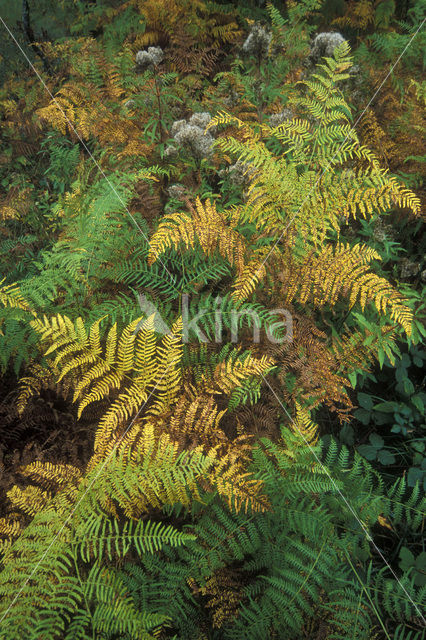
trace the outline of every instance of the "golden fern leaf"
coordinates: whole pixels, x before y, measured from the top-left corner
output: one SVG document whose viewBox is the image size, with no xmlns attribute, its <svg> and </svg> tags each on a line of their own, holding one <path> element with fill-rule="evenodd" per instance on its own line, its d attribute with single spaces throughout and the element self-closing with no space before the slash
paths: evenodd
<svg viewBox="0 0 426 640">
<path fill-rule="evenodd" d="M 53 369 L 60 370 L 58 382 L 64 379 L 71 379 L 74 387 L 74 402 L 80 399 L 78 411 L 80 416 L 85 407 L 91 403 L 106 397 L 111 389 L 118 389 L 133 371 L 135 358 L 135 341 L 139 349 L 145 344 L 136 338 L 135 330 L 141 319 L 137 319 L 124 329 L 118 340 L 117 335 L 116 324 L 110 329 L 107 336 L 104 355 L 100 340 L 99 327 L 102 318 L 95 322 L 87 333 L 81 318 L 77 318 L 74 324 L 67 316 L 58 315 L 52 318 L 35 318 L 32 322 L 32 326 L 41 336 L 41 341 L 50 344 L 45 351 L 46 357 L 54 353 Z M 151 326 L 145 325 L 145 331 L 153 331 L 152 320 Z M 141 375 L 134 381 L 141 385 Z M 143 361 L 143 355 L 138 361 L 139 368 Z M 74 376 L 77 370 L 80 377 Z M 149 376 L 145 382 L 150 382 Z M 148 371 L 150 377 L 152 372 Z"/>
<path fill-rule="evenodd" d="M 19 520 L 14 519 L 10 517 L 0 518 L 0 535 L 5 536 L 10 539 L 18 537 L 22 531 L 23 527 Z"/>
<path fill-rule="evenodd" d="M 152 507 L 159 508 L 167 504 L 173 505 L 177 502 L 188 505 L 193 497 L 200 499 L 196 482 L 207 473 L 212 464 L 212 460 L 202 454 L 199 448 L 190 452 L 179 453 L 166 432 L 157 437 L 153 423 L 147 422 L 139 432 L 137 441 L 133 443 L 130 456 L 126 445 L 121 442 L 111 460 L 110 469 L 114 467 L 113 484 L 114 498 L 128 517 L 138 517 Z M 107 472 L 100 477 L 96 485 L 99 503 L 108 510 L 111 491 L 111 482 Z M 96 468 L 89 463 L 89 468 Z"/>
<path fill-rule="evenodd" d="M 246 511 L 262 512 L 268 509 L 269 505 L 268 499 L 261 493 L 263 485 L 262 481 L 255 478 L 244 470 L 244 465 L 238 455 L 238 447 L 217 458 L 217 446 L 213 449 L 209 450 L 207 455 L 210 459 L 214 459 L 215 463 L 209 475 L 209 481 L 217 488 L 219 495 L 227 501 L 231 509 L 237 512 L 243 509 Z"/>
<path fill-rule="evenodd" d="M 175 442 L 184 448 L 191 449 L 196 445 L 207 443 L 213 446 L 219 443 L 219 439 L 223 439 L 224 435 L 220 425 L 221 418 L 226 414 L 226 410 L 220 411 L 211 396 L 207 396 L 199 392 L 195 398 L 184 396 L 181 397 L 174 408 L 170 421 L 167 427 L 167 431 Z"/>
<path fill-rule="evenodd" d="M 395 158 L 396 154 L 396 146 L 381 127 L 373 110 L 368 107 L 363 114 L 360 124 L 360 136 L 364 144 L 374 150 L 377 154 L 379 158 L 387 162 L 391 159 Z"/>
<path fill-rule="evenodd" d="M 118 337 L 116 323 L 109 330 L 105 340 L 100 337 L 100 318 L 87 331 L 80 317 L 73 323 L 67 316 L 58 315 L 51 318 L 35 318 L 31 323 L 46 346 L 44 354 L 52 359 L 51 372 L 57 375 L 57 381 L 63 381 L 74 389 L 73 401 L 78 403 L 78 418 L 89 404 L 109 398 L 110 391 L 119 392 L 100 421 L 95 439 L 95 451 L 99 454 L 107 448 L 119 426 L 137 413 L 150 396 L 154 398 L 149 408 L 149 415 L 158 416 L 169 410 L 175 401 L 181 385 L 180 363 L 182 352 L 182 318 L 174 323 L 171 333 L 163 337 L 162 343 L 158 346 L 154 332 L 154 314 L 142 323 L 140 319 L 133 320 Z M 22 389 L 18 404 L 21 411 L 30 396 L 41 389 L 45 383 L 46 371 L 39 367 L 32 375 L 21 381 Z"/>
<path fill-rule="evenodd" d="M 208 200 L 203 204 L 197 196 L 196 201 L 196 208 L 191 208 L 192 217 L 184 213 L 177 213 L 169 215 L 160 224 L 150 241 L 150 251 L 148 257 L 148 264 L 152 264 L 170 247 L 177 249 L 181 243 L 187 248 L 194 248 L 197 237 L 201 248 L 207 256 L 211 256 L 217 251 L 241 272 L 244 266 L 244 255 L 246 251 L 246 243 L 244 237 L 228 224 L 225 214 L 217 211 L 215 203 Z"/>
<path fill-rule="evenodd" d="M 19 469 L 19 473 L 30 478 L 34 481 L 36 481 L 49 488 L 57 486 L 61 487 L 72 483 L 79 482 L 82 476 L 81 472 L 75 466 L 67 464 L 55 464 L 48 462 L 36 461 Z"/>
<path fill-rule="evenodd" d="M 5 220 L 18 219 L 20 216 L 20 212 L 13 206 L 11 206 L 6 204 L 1 206 L 0 207 L 0 220 Z"/>
<path fill-rule="evenodd" d="M 40 394 L 43 389 L 50 389 L 54 390 L 56 394 L 66 400 L 71 389 L 71 381 L 67 380 L 59 383 L 55 382 L 59 375 L 59 370 L 55 369 L 51 366 L 47 369 L 37 364 L 30 366 L 30 375 L 21 378 L 19 382 L 19 392 L 16 404 L 18 414 L 21 415 L 24 411 L 30 398 Z"/>
<path fill-rule="evenodd" d="M 18 308 L 27 311 L 31 311 L 31 308 L 22 295 L 18 286 L 14 284 L 10 285 L 3 285 L 5 278 L 0 281 L 0 301 L 3 305 L 7 307 Z"/>
<path fill-rule="evenodd" d="M 57 92 L 50 104 L 37 110 L 36 114 L 41 121 L 47 122 L 62 133 L 66 135 L 70 125 L 77 126 L 79 119 L 79 114 L 82 110 L 81 105 L 87 104 L 87 97 L 81 86 L 74 83 L 68 83 Z"/>
<path fill-rule="evenodd" d="M 411 335 L 412 312 L 405 303 L 404 297 L 397 292 L 385 279 L 378 276 L 369 270 L 368 263 L 373 260 L 381 260 L 380 256 L 376 251 L 361 244 L 357 244 L 351 247 L 347 244 L 337 244 L 337 246 L 326 245 L 316 257 L 312 252 L 295 268 L 288 269 L 282 272 L 284 299 L 288 304 L 297 299 L 300 303 L 305 304 L 309 301 L 320 307 L 326 304 L 335 305 L 339 295 L 343 294 L 349 297 L 349 305 L 351 309 L 358 300 L 363 311 L 367 302 L 373 302 L 379 314 L 389 311 L 392 319 L 403 327 L 407 335 Z"/>
<path fill-rule="evenodd" d="M 363 311 L 367 301 L 372 301 L 379 313 L 385 312 L 389 310 L 391 318 L 404 329 L 408 337 L 411 337 L 413 315 L 411 310 L 405 303 L 405 298 L 400 294 L 389 284 L 387 280 L 372 273 L 367 273 L 362 275 L 352 284 L 351 301 L 353 305 L 358 298 Z"/>
<path fill-rule="evenodd" d="M 182 355 L 182 318 L 179 318 L 172 326 L 171 333 L 164 336 L 162 343 L 157 349 L 157 355 L 158 367 L 156 373 L 156 379 L 155 392 L 156 398 L 153 404 L 148 411 L 148 415 L 159 415 L 172 406 L 176 398 L 181 386 L 181 373 L 180 366 Z"/>
<path fill-rule="evenodd" d="M 20 489 L 16 484 L 6 494 L 13 506 L 21 510 L 25 513 L 31 516 L 35 516 L 40 511 L 44 508 L 51 498 L 52 494 L 50 492 L 42 490 L 38 487 L 30 485 L 24 489 Z"/>
<path fill-rule="evenodd" d="M 260 280 L 266 275 L 266 270 L 264 264 L 265 260 L 269 257 L 270 249 L 267 247 L 254 251 L 251 257 L 246 263 L 241 271 L 238 275 L 233 285 L 233 289 L 232 298 L 238 302 L 241 302 L 248 298 L 255 289 Z"/>
<path fill-rule="evenodd" d="M 298 403 L 295 404 L 296 410 L 296 418 L 291 424 L 291 429 L 301 436 L 303 443 L 313 446 L 318 442 L 318 426 L 311 419 L 310 412 L 308 409 L 304 408 Z"/>
<path fill-rule="evenodd" d="M 132 371 L 137 373 L 126 390 L 119 394 L 117 398 L 101 419 L 95 438 L 95 451 L 100 452 L 111 439 L 112 435 L 122 422 L 129 419 L 148 399 L 148 395 L 154 395 L 154 401 L 148 412 L 151 415 L 156 415 L 166 410 L 175 398 L 179 388 L 181 377 L 179 365 L 182 351 L 181 336 L 182 322 L 180 318 L 173 326 L 171 334 L 164 336 L 162 344 L 156 347 L 153 321 L 154 314 L 142 325 L 142 334 L 130 352 L 130 346 L 127 341 L 141 320 L 136 321 L 129 326 L 129 330 L 123 336 L 127 339 L 123 342 L 126 362 L 126 373 Z"/>
<path fill-rule="evenodd" d="M 241 385 L 241 382 L 253 376 L 263 376 L 274 363 L 273 359 L 265 355 L 260 358 L 255 358 L 249 354 L 242 360 L 229 360 L 218 364 L 210 377 L 203 374 L 202 378 L 206 391 L 210 393 L 230 393 L 237 387 Z"/>
<path fill-rule="evenodd" d="M 349 27 L 355 29 L 366 29 L 371 25 L 375 25 L 375 16 L 374 5 L 368 0 L 359 0 L 361 1 L 350 0 L 346 6 L 346 10 L 344 15 L 333 20 L 333 24 L 342 27 Z"/>
</svg>

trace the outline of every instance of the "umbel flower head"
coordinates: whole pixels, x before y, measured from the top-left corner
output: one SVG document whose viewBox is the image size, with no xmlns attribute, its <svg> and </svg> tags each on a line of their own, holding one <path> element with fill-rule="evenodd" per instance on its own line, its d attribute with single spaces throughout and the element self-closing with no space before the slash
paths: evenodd
<svg viewBox="0 0 426 640">
<path fill-rule="evenodd" d="M 270 115 L 269 120 L 269 125 L 272 127 L 276 127 L 293 118 L 294 114 L 290 108 L 284 108 L 281 112 Z"/>
<path fill-rule="evenodd" d="M 148 50 L 138 51 L 136 55 L 136 62 L 139 71 L 144 71 L 160 64 L 163 59 L 164 55 L 162 49 L 159 47 L 149 47 Z"/>
<path fill-rule="evenodd" d="M 242 52 L 246 55 L 252 55 L 260 59 L 267 57 L 272 38 L 272 34 L 259 24 L 254 24 L 247 38 L 242 46 Z"/>
<path fill-rule="evenodd" d="M 345 41 L 345 39 L 340 33 L 334 32 L 324 32 L 317 35 L 312 42 L 309 58 L 312 63 L 316 65 L 320 61 L 322 57 L 332 57 L 335 49 Z"/>
<path fill-rule="evenodd" d="M 186 189 L 184 185 L 180 183 L 174 183 L 167 188 L 167 192 L 170 198 L 177 199 L 181 198 L 185 193 Z"/>
<path fill-rule="evenodd" d="M 212 153 L 212 145 L 214 141 L 211 131 L 204 133 L 205 128 L 209 123 L 211 119 L 211 115 L 207 112 L 193 114 L 188 122 L 185 120 L 179 120 L 174 122 L 171 129 L 171 135 L 178 144 L 184 147 L 195 157 L 199 159 L 209 157 Z M 166 150 L 167 156 L 172 154 Z M 174 149 L 172 146 L 170 149 Z"/>
<path fill-rule="evenodd" d="M 247 187 L 250 183 L 256 171 L 255 167 L 254 167 L 248 163 L 245 163 L 239 160 L 234 164 L 230 165 L 227 169 L 224 169 L 219 172 L 220 177 L 228 177 L 232 183 L 237 186 Z"/>
</svg>

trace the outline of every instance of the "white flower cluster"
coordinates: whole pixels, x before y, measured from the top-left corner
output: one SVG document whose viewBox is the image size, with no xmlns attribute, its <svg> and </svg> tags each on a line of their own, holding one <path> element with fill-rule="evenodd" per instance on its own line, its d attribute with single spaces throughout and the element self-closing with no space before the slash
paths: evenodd
<svg viewBox="0 0 426 640">
<path fill-rule="evenodd" d="M 151 69 L 161 63 L 163 59 L 164 55 L 162 49 L 159 47 L 149 47 L 148 50 L 138 51 L 136 55 L 136 63 L 139 71 L 143 72 L 148 69 Z"/>
<path fill-rule="evenodd" d="M 246 55 L 253 55 L 260 59 L 261 58 L 267 57 L 272 38 L 272 34 L 259 24 L 254 24 L 247 38 L 242 46 L 242 52 Z"/>
<path fill-rule="evenodd" d="M 401 279 L 407 279 L 415 276 L 419 274 L 421 270 L 421 263 L 411 261 L 407 258 L 403 258 L 399 266 L 400 274 Z"/>
<path fill-rule="evenodd" d="M 218 173 L 221 178 L 228 178 L 233 185 L 242 189 L 242 195 L 243 201 L 247 200 L 249 196 L 248 189 L 257 172 L 255 167 L 249 163 L 246 163 L 239 160 L 234 164 L 220 171 Z"/>
<path fill-rule="evenodd" d="M 269 120 L 269 125 L 272 127 L 276 127 L 288 120 L 293 119 L 294 115 L 291 109 L 285 108 L 281 112 L 274 114 L 270 115 Z"/>
<path fill-rule="evenodd" d="M 311 43 L 311 49 L 309 59 L 314 65 L 320 62 L 322 57 L 332 57 L 335 49 L 345 41 L 345 39 L 340 33 L 334 32 L 324 32 L 317 35 Z"/>
<path fill-rule="evenodd" d="M 185 147 L 193 156 L 199 159 L 208 157 L 212 155 L 212 145 L 214 141 L 212 134 L 217 128 L 213 127 L 208 132 L 204 132 L 205 128 L 211 120 L 211 115 L 207 112 L 197 113 L 192 115 L 188 122 L 183 119 L 174 122 L 171 128 L 171 135 L 178 145 Z M 174 156 L 177 152 L 176 147 L 170 146 L 165 152 L 166 157 Z"/>
<path fill-rule="evenodd" d="M 231 87 L 228 94 L 223 100 L 224 103 L 227 107 L 232 108 L 239 104 L 240 103 L 242 98 L 240 94 L 232 88 Z"/>
<path fill-rule="evenodd" d="M 185 193 L 186 189 L 184 185 L 180 183 L 174 183 L 167 188 L 167 192 L 170 198 L 175 199 L 180 199 Z"/>
<path fill-rule="evenodd" d="M 166 214 L 170 214 L 180 209 L 180 208 L 176 201 L 183 202 L 185 195 L 188 195 L 188 191 L 184 184 L 178 183 L 174 183 L 167 187 L 166 191 L 169 199 L 164 206 L 164 211 Z"/>
<path fill-rule="evenodd" d="M 131 110 L 129 109 L 133 109 L 136 107 L 136 103 L 135 100 L 131 99 L 130 99 L 126 101 L 124 105 L 125 108 Z"/>
<path fill-rule="evenodd" d="M 384 223 L 380 217 L 375 221 L 374 230 L 374 238 L 382 242 L 389 240 L 393 241 L 396 239 L 394 230 L 392 225 Z"/>
</svg>

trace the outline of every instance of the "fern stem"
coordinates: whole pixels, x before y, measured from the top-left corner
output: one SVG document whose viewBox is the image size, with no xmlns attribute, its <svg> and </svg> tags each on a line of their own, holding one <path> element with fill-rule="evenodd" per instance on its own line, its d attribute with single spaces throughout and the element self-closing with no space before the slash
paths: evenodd
<svg viewBox="0 0 426 640">
<path fill-rule="evenodd" d="M 96 640 L 95 629 L 93 622 L 93 617 L 91 612 L 89 603 L 87 599 L 87 595 L 83 583 L 78 565 L 76 549 L 75 546 L 72 550 L 72 554 L 77 578 L 79 581 L 84 600 L 85 606 L 87 610 L 89 616 L 92 622 L 90 626 L 92 631 L 92 640 Z M 72 535 L 74 532 L 74 526 L 73 524 Z"/>
<path fill-rule="evenodd" d="M 160 133 L 160 144 L 164 140 L 163 117 L 160 86 L 159 87 L 157 69 L 155 69 L 154 81 L 155 85 L 157 102 L 158 106 L 159 127 Z"/>
<path fill-rule="evenodd" d="M 387 640 L 392 640 L 387 631 L 383 621 L 373 602 L 371 597 L 366 587 L 359 576 L 354 566 L 346 549 L 345 550 L 345 555 L 357 579 L 360 584 L 362 589 L 366 595 L 375 614 L 382 628 L 384 633 L 386 636 Z"/>
</svg>

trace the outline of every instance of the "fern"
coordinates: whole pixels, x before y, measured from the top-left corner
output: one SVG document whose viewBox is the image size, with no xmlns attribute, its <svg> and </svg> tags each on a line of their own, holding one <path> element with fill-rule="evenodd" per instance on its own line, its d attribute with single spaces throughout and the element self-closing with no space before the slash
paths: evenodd
<svg viewBox="0 0 426 640">
<path fill-rule="evenodd" d="M 22 309 L 26 311 L 30 311 L 30 308 L 27 302 L 16 285 L 3 285 L 0 289 L 0 300 L 4 306 L 13 308 Z M 0 285 L 5 281 L 5 277 L 0 283 Z"/>
</svg>

